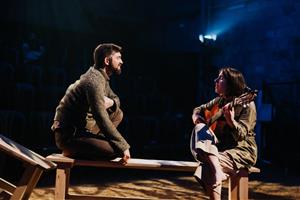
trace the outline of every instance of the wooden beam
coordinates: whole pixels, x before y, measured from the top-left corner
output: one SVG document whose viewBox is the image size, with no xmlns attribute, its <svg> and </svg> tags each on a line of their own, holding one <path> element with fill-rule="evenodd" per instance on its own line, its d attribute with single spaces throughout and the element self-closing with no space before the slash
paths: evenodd
<svg viewBox="0 0 300 200">
<path fill-rule="evenodd" d="M 62 164 L 68 164 L 76 166 L 90 166 L 95 167 L 118 168 L 126 168 L 137 169 L 156 170 L 179 171 L 194 172 L 199 165 L 199 163 L 197 162 L 183 161 L 161 160 L 147 159 L 131 158 L 126 165 L 124 165 L 120 162 L 121 158 L 117 158 L 113 160 L 109 161 L 101 161 L 81 160 L 77 160 L 62 156 L 61 154 L 53 154 L 45 158 L 53 162 L 57 162 L 59 165 Z"/>
</svg>

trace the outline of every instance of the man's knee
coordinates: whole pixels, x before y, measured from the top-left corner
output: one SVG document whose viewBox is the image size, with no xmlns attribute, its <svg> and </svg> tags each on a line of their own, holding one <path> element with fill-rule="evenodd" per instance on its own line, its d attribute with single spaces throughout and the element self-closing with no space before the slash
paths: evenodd
<svg viewBox="0 0 300 200">
<path fill-rule="evenodd" d="M 197 132 L 203 129 L 203 128 L 206 129 L 208 128 L 204 126 L 206 125 L 203 123 L 199 123 L 195 125 L 194 130 L 196 132 Z"/>
</svg>

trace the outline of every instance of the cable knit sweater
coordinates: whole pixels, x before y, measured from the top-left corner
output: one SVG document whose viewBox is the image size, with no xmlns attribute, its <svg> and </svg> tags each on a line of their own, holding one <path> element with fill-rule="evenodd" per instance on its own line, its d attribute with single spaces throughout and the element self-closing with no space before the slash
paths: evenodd
<svg viewBox="0 0 300 200">
<path fill-rule="evenodd" d="M 66 127 L 73 126 L 80 130 L 84 130 L 86 125 L 86 117 L 89 112 L 91 112 L 98 126 L 107 140 L 109 140 L 118 151 L 122 152 L 130 147 L 129 145 L 116 128 L 110 119 L 104 103 L 104 95 L 114 100 L 113 112 L 120 108 L 120 102 L 118 97 L 112 90 L 109 85 L 109 78 L 104 70 L 100 69 L 95 69 L 94 67 L 90 67 L 86 73 L 82 75 L 79 80 L 69 86 L 64 96 L 61 100 L 56 110 L 54 121 L 58 121 L 61 127 Z"/>
</svg>

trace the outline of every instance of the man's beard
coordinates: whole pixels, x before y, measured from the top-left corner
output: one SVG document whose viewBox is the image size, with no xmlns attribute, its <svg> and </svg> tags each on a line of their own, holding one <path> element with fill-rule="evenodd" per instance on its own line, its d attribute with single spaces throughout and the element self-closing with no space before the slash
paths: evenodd
<svg viewBox="0 0 300 200">
<path fill-rule="evenodd" d="M 121 68 L 117 69 L 118 68 L 113 68 L 114 73 L 118 75 L 120 75 L 122 72 Z"/>
<path fill-rule="evenodd" d="M 112 63 L 110 61 L 109 65 L 110 71 L 113 73 L 111 74 L 115 74 L 120 75 L 122 71 L 121 68 L 117 68 L 113 67 Z"/>
</svg>

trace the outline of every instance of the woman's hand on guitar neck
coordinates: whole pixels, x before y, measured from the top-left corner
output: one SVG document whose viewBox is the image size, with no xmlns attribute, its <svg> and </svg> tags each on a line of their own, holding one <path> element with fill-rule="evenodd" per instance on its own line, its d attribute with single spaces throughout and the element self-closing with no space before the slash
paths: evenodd
<svg viewBox="0 0 300 200">
<path fill-rule="evenodd" d="M 235 121 L 234 117 L 235 115 L 234 110 L 230 104 L 229 102 L 227 105 L 226 103 L 226 105 L 222 107 L 222 111 L 228 125 L 232 128 L 234 128 L 234 124 L 233 122 Z"/>
</svg>

